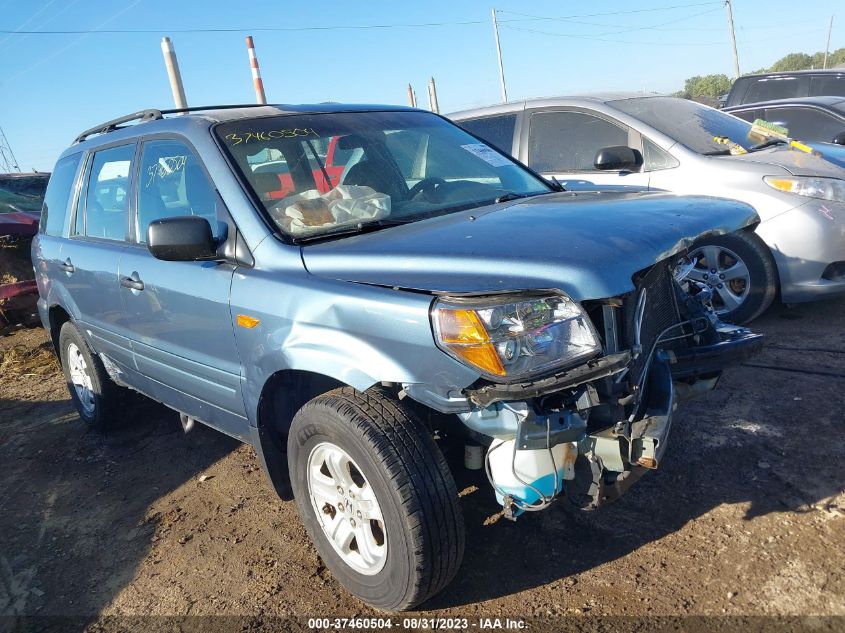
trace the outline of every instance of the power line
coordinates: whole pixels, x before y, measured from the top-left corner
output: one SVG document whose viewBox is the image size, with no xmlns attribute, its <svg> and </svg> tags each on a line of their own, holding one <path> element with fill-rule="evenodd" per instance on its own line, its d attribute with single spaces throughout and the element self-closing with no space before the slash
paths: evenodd
<svg viewBox="0 0 845 633">
<path fill-rule="evenodd" d="M 104 29 L 52 30 L 0 30 L 0 34 L 15 35 L 49 35 L 116 34 L 159 34 L 164 32 L 173 33 L 218 33 L 255 31 L 260 32 L 289 32 L 312 31 L 355 30 L 404 28 L 420 28 L 477 25 L 487 23 L 479 20 L 436 22 L 381 24 L 286 27 L 207 28 L 168 29 Z M 609 12 L 558 17 L 538 16 L 509 11 L 500 10 L 499 12 L 522 16 L 522 19 L 501 20 L 501 23 L 542 20 L 566 20 L 578 18 L 634 14 L 722 4 L 721 0 L 633 10 Z"/>
<path fill-rule="evenodd" d="M 178 29 L 169 28 L 163 29 L 100 29 L 33 31 L 12 31 L 0 30 L 0 33 L 42 35 L 92 34 L 159 34 L 164 32 L 171 33 L 238 33 L 251 31 L 262 32 L 328 31 L 335 30 L 355 30 L 430 27 L 474 25 L 487 24 L 482 21 L 462 21 L 456 22 L 385 24 L 290 27 L 255 27 L 233 28 L 200 28 Z"/>
<path fill-rule="evenodd" d="M 531 20 L 543 20 L 566 21 L 578 18 L 596 17 L 645 13 L 696 7 L 718 5 L 722 6 L 723 0 L 712 1 L 681 5 L 677 5 L 620 11 L 564 16 L 540 16 L 505 10 L 499 10 L 500 13 L 505 13 L 522 16 Z M 517 21 L 515 20 L 506 20 L 509 21 Z"/>
<path fill-rule="evenodd" d="M 557 33 L 528 28 L 505 25 L 505 27 L 511 30 L 544 35 L 551 36 L 603 42 L 636 45 L 671 46 L 704 46 L 723 45 L 727 42 L 712 42 L 694 43 L 686 42 L 682 43 L 660 42 L 636 41 L 613 39 L 609 39 L 605 37 L 562 33 Z"/>
</svg>

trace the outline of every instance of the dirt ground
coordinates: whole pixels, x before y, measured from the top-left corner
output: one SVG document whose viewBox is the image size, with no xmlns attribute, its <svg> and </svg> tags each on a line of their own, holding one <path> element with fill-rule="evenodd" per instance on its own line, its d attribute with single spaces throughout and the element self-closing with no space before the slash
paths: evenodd
<svg viewBox="0 0 845 633">
<path fill-rule="evenodd" d="M 555 615 L 845 615 L 845 300 L 771 310 L 753 325 L 768 336 L 767 348 L 751 364 L 727 371 L 716 391 L 679 407 L 667 455 L 660 470 L 644 478 L 617 503 L 592 513 L 574 513 L 560 505 L 516 521 L 484 522 L 498 510 L 492 491 L 477 473 L 457 472 L 468 532 L 466 560 L 452 585 L 420 608 L 416 615 L 525 617 Z M 125 423 L 105 436 L 87 430 L 73 413 L 63 380 L 48 355 L 44 331 L 21 328 L 1 338 L 0 415 L 0 615 L 74 615 L 89 620 L 111 615 L 367 616 L 374 613 L 344 591 L 327 572 L 307 538 L 292 502 L 280 502 L 263 476 L 252 449 L 206 427 L 184 436 L 174 412 L 140 398 L 127 409 Z"/>
</svg>

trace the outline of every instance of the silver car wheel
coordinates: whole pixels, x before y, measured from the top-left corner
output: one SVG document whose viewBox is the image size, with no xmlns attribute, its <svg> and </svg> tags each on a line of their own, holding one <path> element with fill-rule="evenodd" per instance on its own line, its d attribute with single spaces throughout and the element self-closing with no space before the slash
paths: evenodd
<svg viewBox="0 0 845 633">
<path fill-rule="evenodd" d="M 696 265 L 687 276 L 690 279 L 707 285 L 713 292 L 713 306 L 717 314 L 721 315 L 738 309 L 748 296 L 751 285 L 750 273 L 747 265 L 735 252 L 722 246 L 706 245 L 690 251 L 689 257 L 697 260 Z"/>
<path fill-rule="evenodd" d="M 375 575 L 384 567 L 387 556 L 387 536 L 382 513 L 373 489 L 351 456 L 335 444 L 323 442 L 313 448 L 308 459 L 307 485 L 312 506 L 326 538 L 343 561 L 357 572 L 366 575 Z"/>
<path fill-rule="evenodd" d="M 71 382 L 78 398 L 81 406 L 87 416 L 92 416 L 95 410 L 95 403 L 91 377 L 89 368 L 78 346 L 74 343 L 69 343 L 67 347 L 67 356 L 68 370 Z"/>
</svg>

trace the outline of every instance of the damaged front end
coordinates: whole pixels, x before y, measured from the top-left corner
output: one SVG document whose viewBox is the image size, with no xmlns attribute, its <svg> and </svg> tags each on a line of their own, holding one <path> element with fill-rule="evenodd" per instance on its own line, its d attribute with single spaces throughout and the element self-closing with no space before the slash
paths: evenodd
<svg viewBox="0 0 845 633">
<path fill-rule="evenodd" d="M 584 355 L 583 363 L 569 363 L 565 369 L 522 380 L 496 380 L 485 376 L 463 392 L 473 405 L 472 410 L 457 413 L 472 438 L 488 447 L 483 466 L 509 519 L 524 512 L 544 509 L 561 493 L 580 508 L 591 509 L 617 498 L 644 473 L 659 467 L 666 449 L 676 402 L 714 388 L 725 366 L 737 364 L 760 349 L 763 337 L 745 328 L 722 323 L 713 311 L 707 290 L 684 278 L 689 262 L 675 259 L 660 262 L 633 277 L 635 291 L 615 298 L 584 302 L 581 322 L 573 317 L 569 332 L 583 332 L 584 339 L 574 352 Z M 456 338 L 471 336 L 472 324 L 450 323 Z M 462 343 L 466 348 L 454 347 L 461 354 L 479 343 Z M 595 337 L 599 347 L 589 346 L 588 335 Z"/>
</svg>

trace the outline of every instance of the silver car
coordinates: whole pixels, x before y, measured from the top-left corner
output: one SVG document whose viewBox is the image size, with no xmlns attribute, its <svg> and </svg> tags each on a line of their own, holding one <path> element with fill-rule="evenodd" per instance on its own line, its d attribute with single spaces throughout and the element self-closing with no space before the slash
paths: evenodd
<svg viewBox="0 0 845 633">
<path fill-rule="evenodd" d="M 845 294 L 845 150 L 829 144 L 806 154 L 775 138 L 750 135 L 752 124 L 709 107 L 679 98 L 638 94 L 607 94 L 582 97 L 565 97 L 530 100 L 459 112 L 449 116 L 464 128 L 513 155 L 543 175 L 556 178 L 569 190 L 663 190 L 681 194 L 703 194 L 733 198 L 753 205 L 762 220 L 758 226 L 737 234 L 706 237 L 698 242 L 691 254 L 697 261 L 692 277 L 711 286 L 717 312 L 728 321 L 748 322 L 763 312 L 778 294 L 788 304 Z"/>
</svg>

